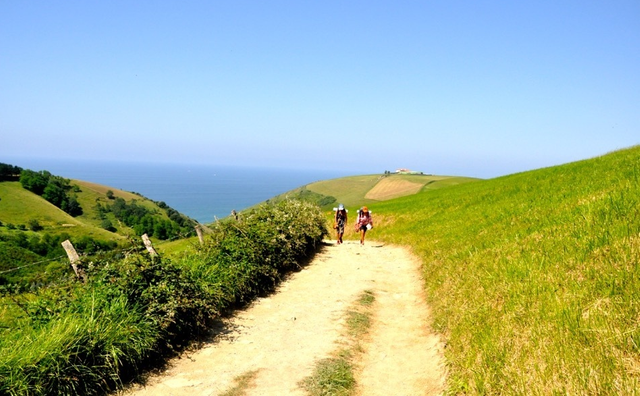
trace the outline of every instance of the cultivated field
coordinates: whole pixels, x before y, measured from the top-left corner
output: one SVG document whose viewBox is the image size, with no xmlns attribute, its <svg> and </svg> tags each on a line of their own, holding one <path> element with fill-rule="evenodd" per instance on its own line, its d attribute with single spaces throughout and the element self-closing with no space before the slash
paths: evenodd
<svg viewBox="0 0 640 396">
<path fill-rule="evenodd" d="M 382 201 L 418 193 L 424 189 L 433 190 L 445 187 L 476 181 L 479 179 L 460 177 L 425 175 L 381 175 L 369 175 L 353 176 L 311 183 L 305 187 L 309 190 L 327 196 L 334 196 L 337 202 L 342 203 L 349 208 L 358 208 L 363 205 L 370 205 Z"/>
<path fill-rule="evenodd" d="M 384 178 L 377 183 L 372 189 L 367 192 L 364 198 L 374 200 L 381 201 L 414 194 L 420 191 L 424 184 L 413 182 L 406 180 L 394 178 Z"/>
</svg>

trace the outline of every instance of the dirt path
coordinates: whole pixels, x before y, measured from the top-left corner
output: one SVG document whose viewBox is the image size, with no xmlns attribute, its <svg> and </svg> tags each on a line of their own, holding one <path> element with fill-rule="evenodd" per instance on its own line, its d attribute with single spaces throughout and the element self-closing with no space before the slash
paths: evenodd
<svg viewBox="0 0 640 396">
<path fill-rule="evenodd" d="M 335 351 L 344 332 L 343 321 L 345 311 L 366 289 L 375 292 L 375 312 L 369 338 L 363 344 L 365 351 L 357 365 L 356 379 L 359 395 L 433 395 L 442 392 L 444 376 L 439 338 L 428 331 L 429 310 L 424 301 L 418 260 L 405 249 L 369 241 L 364 247 L 357 242 L 348 241 L 341 245 L 327 244 L 305 269 L 292 275 L 273 295 L 259 300 L 227 321 L 225 327 L 228 331 L 198 350 L 173 361 L 167 371 L 150 379 L 145 387 L 137 386 L 122 394 L 139 396 L 148 395 L 219 395 L 233 387 L 235 378 L 256 371 L 252 386 L 246 395 L 305 395 L 297 383 L 312 373 L 315 363 Z"/>
</svg>

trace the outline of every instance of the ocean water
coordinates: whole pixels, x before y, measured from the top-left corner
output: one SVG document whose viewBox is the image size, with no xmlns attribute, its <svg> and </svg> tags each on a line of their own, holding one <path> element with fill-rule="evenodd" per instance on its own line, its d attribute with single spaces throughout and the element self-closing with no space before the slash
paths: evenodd
<svg viewBox="0 0 640 396">
<path fill-rule="evenodd" d="M 36 171 L 45 170 L 62 177 L 93 182 L 131 192 L 135 192 L 155 201 L 163 201 L 171 207 L 201 223 L 205 224 L 230 215 L 232 210 L 239 211 L 296 188 L 316 181 L 330 179 L 343 176 L 336 171 L 292 169 L 237 167 L 208 165 L 164 164 L 85 161 L 31 159 L 14 159 L 10 161 L 0 159 L 0 161 Z"/>
</svg>

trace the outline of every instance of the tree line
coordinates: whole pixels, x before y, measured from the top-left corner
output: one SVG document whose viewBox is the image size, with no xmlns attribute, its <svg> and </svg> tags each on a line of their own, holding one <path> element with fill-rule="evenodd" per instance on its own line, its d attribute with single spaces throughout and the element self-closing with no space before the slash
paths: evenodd
<svg viewBox="0 0 640 396">
<path fill-rule="evenodd" d="M 19 179 L 22 187 L 38 195 L 70 215 L 75 217 L 81 215 L 83 211 L 75 196 L 71 192 L 79 192 L 78 186 L 72 186 L 69 179 L 53 175 L 48 171 L 44 170 L 40 171 L 35 171 L 27 169 L 21 171 Z"/>
<path fill-rule="evenodd" d="M 10 164 L 0 163 L 0 181 L 16 181 L 19 179 L 22 168 Z"/>
<path fill-rule="evenodd" d="M 195 222 L 168 206 L 163 202 L 156 203 L 160 208 L 164 209 L 169 219 L 159 216 L 158 210 L 153 210 L 141 205 L 134 200 L 128 203 L 122 197 L 115 197 L 111 194 L 113 201 L 111 205 L 97 203 L 96 208 L 98 214 L 102 221 L 102 227 L 109 231 L 116 231 L 115 227 L 107 215 L 111 212 L 116 220 L 133 229 L 135 234 L 139 236 L 144 234 L 162 240 L 172 239 L 179 236 L 192 235 L 194 231 Z"/>
</svg>

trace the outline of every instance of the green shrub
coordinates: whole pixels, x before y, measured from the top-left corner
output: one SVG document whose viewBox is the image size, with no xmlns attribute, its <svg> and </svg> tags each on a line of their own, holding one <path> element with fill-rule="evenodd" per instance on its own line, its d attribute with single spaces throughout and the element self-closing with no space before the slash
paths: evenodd
<svg viewBox="0 0 640 396">
<path fill-rule="evenodd" d="M 71 283 L 37 290 L 36 294 L 12 296 L 14 317 L 0 328 L 0 394 L 67 395 L 104 393 L 116 389 L 122 381 L 184 345 L 204 330 L 221 312 L 271 290 L 286 272 L 299 268 L 316 250 L 326 232 L 322 215 L 317 207 L 302 202 L 287 201 L 260 207 L 248 214 L 242 222 L 222 222 L 217 225 L 205 243 L 172 260 L 148 255 L 141 245 L 130 246 L 124 259 L 97 259 L 86 266 L 88 280 L 85 284 Z"/>
<path fill-rule="evenodd" d="M 106 230 L 111 232 L 115 232 L 116 230 L 115 226 L 114 228 L 112 221 L 107 218 L 104 218 L 101 223 L 101 227 Z"/>
<path fill-rule="evenodd" d="M 28 225 L 30 230 L 35 232 L 43 230 L 44 227 L 35 219 L 31 219 L 30 221 L 29 219 Z"/>
<path fill-rule="evenodd" d="M 257 295 L 271 291 L 281 279 L 284 273 L 300 268 L 318 248 L 327 232 L 323 216 L 317 206 L 302 201 L 286 200 L 277 203 L 262 205 L 244 214 L 242 221 L 229 220 L 217 223 L 213 228 L 213 232 L 205 245 L 188 253 L 184 259 L 191 264 L 193 270 L 212 284 L 219 284 L 229 304 L 249 301 Z"/>
</svg>

